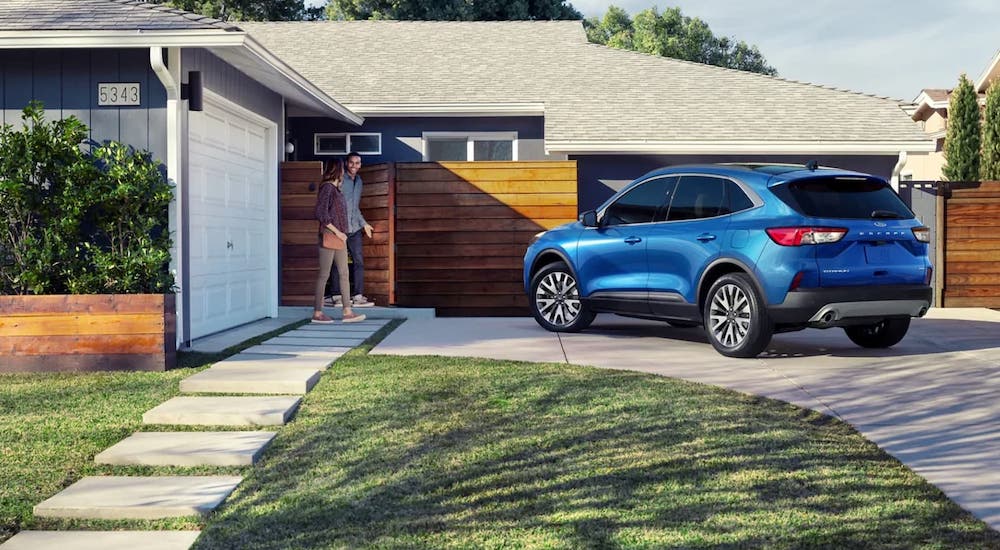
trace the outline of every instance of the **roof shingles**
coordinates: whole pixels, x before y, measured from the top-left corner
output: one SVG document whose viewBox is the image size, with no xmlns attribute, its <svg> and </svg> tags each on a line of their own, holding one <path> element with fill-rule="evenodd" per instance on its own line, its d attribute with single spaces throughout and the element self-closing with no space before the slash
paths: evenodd
<svg viewBox="0 0 1000 550">
<path fill-rule="evenodd" d="M 128 30 L 160 31 L 173 30 L 206 30 L 239 31 L 238 27 L 212 18 L 157 4 L 152 4 L 136 0 L 1 0 L 0 5 L 0 31 L 67 31 L 72 30 L 105 31 Z"/>
<path fill-rule="evenodd" d="M 580 21 L 525 22 L 451 22 L 329 21 L 304 23 L 240 23 L 247 32 L 328 93 L 346 105 L 377 104 L 443 104 L 544 102 L 546 141 L 840 141 L 863 142 L 926 141 L 924 134 L 906 115 L 897 101 L 750 73 L 588 44 Z"/>
</svg>

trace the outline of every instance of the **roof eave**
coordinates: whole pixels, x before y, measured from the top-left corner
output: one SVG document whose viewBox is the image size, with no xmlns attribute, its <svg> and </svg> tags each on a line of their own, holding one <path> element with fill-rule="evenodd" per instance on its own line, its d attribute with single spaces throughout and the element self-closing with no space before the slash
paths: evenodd
<svg viewBox="0 0 1000 550">
<path fill-rule="evenodd" d="M 935 151 L 935 144 L 933 140 L 899 141 L 757 141 L 753 142 L 725 141 L 605 141 L 545 140 L 546 153 L 575 154 L 779 154 L 825 154 L 848 155 L 898 155 L 902 150 L 915 153 Z"/>
<path fill-rule="evenodd" d="M 366 117 L 466 117 L 489 116 L 543 116 L 545 112 L 545 104 L 541 102 L 495 102 L 491 103 L 482 102 L 478 103 L 422 103 L 418 104 L 404 103 L 348 103 L 344 105 L 350 110 Z"/>
<path fill-rule="evenodd" d="M 322 114 L 358 125 L 364 122 L 364 118 L 335 101 L 244 32 L 220 30 L 200 30 L 143 31 L 139 30 L 121 31 L 94 30 L 88 31 L 0 31 L 0 49 L 57 48 L 137 48 L 158 47 L 205 48 L 241 70 L 255 73 L 254 77 L 267 87 L 291 101 Z"/>
<path fill-rule="evenodd" d="M 988 91 L 990 83 L 1000 77 L 1000 50 L 994 56 L 991 62 L 976 80 L 975 84 L 977 92 L 984 93 Z"/>
<path fill-rule="evenodd" d="M 236 46 L 243 45 L 245 33 L 217 30 L 172 30 L 154 31 L 132 30 L 125 31 L 107 30 L 39 31 L 0 31 L 0 49 L 31 48 L 127 48 L 150 47 L 195 47 Z"/>
</svg>

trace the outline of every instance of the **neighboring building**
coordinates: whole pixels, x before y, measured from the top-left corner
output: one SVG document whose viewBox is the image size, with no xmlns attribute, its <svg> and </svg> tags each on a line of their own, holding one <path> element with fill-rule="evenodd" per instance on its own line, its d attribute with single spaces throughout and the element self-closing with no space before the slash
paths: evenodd
<svg viewBox="0 0 1000 550">
<path fill-rule="evenodd" d="M 243 23 L 239 25 L 321 89 L 367 120 L 360 128 L 290 111 L 289 130 L 299 160 L 323 159 L 348 149 L 370 149 L 370 161 L 470 160 L 567 158 L 579 161 L 579 208 L 594 208 L 623 184 L 654 168 L 678 163 L 751 161 L 798 162 L 815 159 L 822 164 L 869 172 L 891 178 L 902 153 L 931 152 L 934 145 L 906 115 L 898 101 L 755 74 L 589 44 L 580 21 L 528 22 L 444 22 L 334 21 L 327 22 Z"/>
<path fill-rule="evenodd" d="M 366 161 L 575 159 L 579 164 L 578 191 L 581 210 L 594 207 L 625 183 L 651 169 L 676 163 L 741 161 L 798 162 L 815 159 L 824 164 L 892 176 L 905 152 L 933 151 L 933 144 L 894 100 L 588 44 L 580 22 L 352 22 L 226 23 L 162 6 L 131 0 L 3 0 L 0 4 L 0 116 L 5 123 L 18 123 L 20 111 L 32 98 L 44 101 L 49 117 L 77 116 L 90 126 L 95 140 L 115 139 L 152 152 L 164 162 L 178 194 L 171 213 L 178 298 L 179 339 L 184 342 L 277 313 L 279 244 L 278 171 L 290 141 L 295 159 L 328 159 L 352 149 L 364 152 Z M 204 111 L 193 111 L 181 94 L 193 71 L 203 77 Z"/>
<path fill-rule="evenodd" d="M 905 179 L 935 181 L 942 179 L 942 169 L 945 163 L 944 154 L 944 143 L 947 130 L 948 109 L 952 90 L 924 89 L 906 110 L 914 121 L 918 122 L 929 137 L 935 141 L 935 148 L 933 152 L 911 156 L 901 174 Z M 1000 75 L 1000 52 L 998 52 L 988 66 L 973 84 L 977 93 L 980 106 L 985 105 L 985 96 L 990 86 Z"/>
</svg>

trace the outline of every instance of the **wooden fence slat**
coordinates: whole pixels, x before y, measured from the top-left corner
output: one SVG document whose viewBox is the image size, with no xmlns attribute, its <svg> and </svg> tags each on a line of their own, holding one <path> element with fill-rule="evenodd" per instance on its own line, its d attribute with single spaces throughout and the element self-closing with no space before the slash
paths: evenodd
<svg viewBox="0 0 1000 550">
<path fill-rule="evenodd" d="M 91 335 L 49 335 L 43 338 L 35 336 L 0 336 L 0 355 L 6 354 L 17 355 L 104 354 L 109 349 L 114 349 L 116 353 L 143 354 L 164 354 L 164 339 L 162 334 L 131 334 L 127 335 L 115 334 Z"/>
<path fill-rule="evenodd" d="M 86 334 L 103 335 L 164 334 L 165 327 L 162 312 L 159 316 L 152 314 L 64 315 L 6 315 L 0 319 L 0 336 L 53 336 Z"/>
</svg>

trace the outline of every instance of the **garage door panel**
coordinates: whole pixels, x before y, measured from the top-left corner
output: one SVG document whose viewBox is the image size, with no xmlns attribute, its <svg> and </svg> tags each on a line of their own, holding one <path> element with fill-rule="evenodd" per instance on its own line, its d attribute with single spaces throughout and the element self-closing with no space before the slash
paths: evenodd
<svg viewBox="0 0 1000 550">
<path fill-rule="evenodd" d="M 271 217 L 269 188 L 276 188 L 276 182 L 270 182 L 271 172 L 268 168 L 267 127 L 206 100 L 204 112 L 189 114 L 189 129 L 202 129 L 204 133 L 192 132 L 189 152 L 190 166 L 190 232 L 191 337 L 195 338 L 259 319 L 267 316 L 274 292 L 270 268 L 277 251 L 271 248 Z"/>
</svg>

